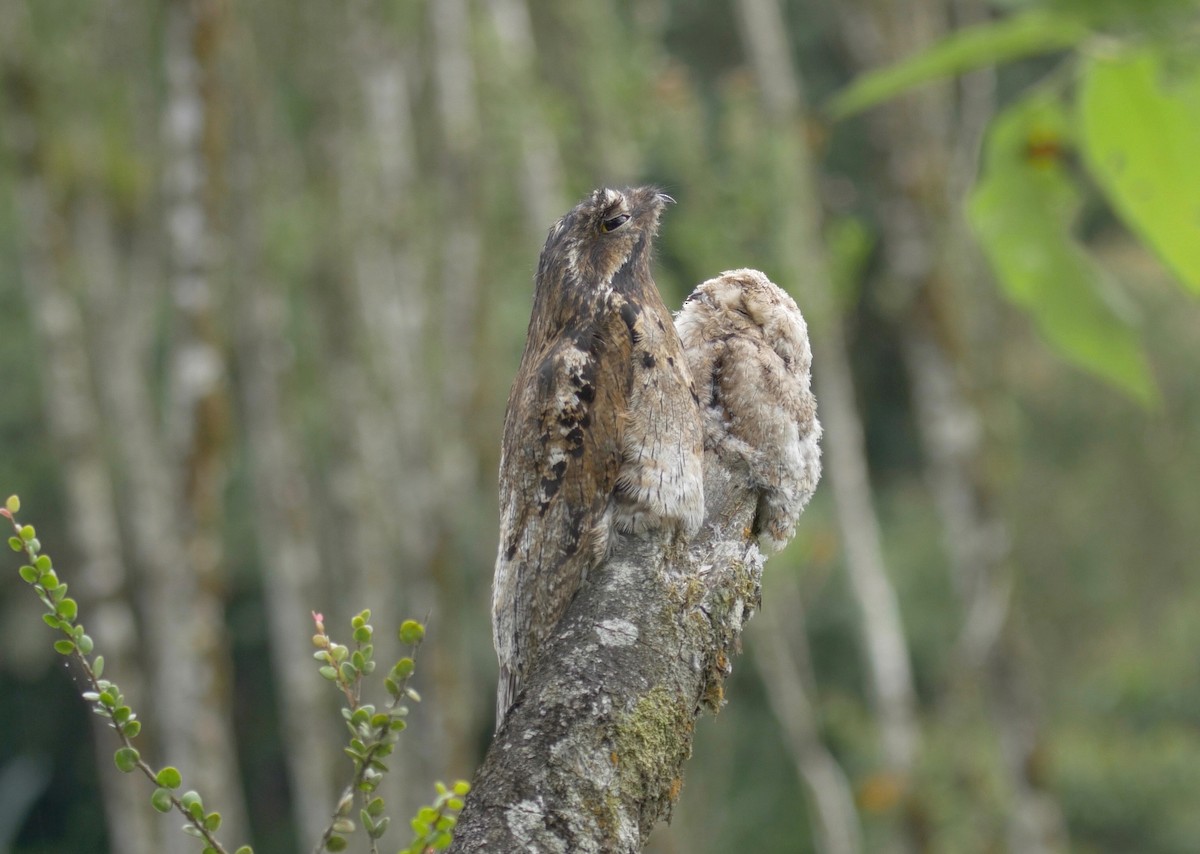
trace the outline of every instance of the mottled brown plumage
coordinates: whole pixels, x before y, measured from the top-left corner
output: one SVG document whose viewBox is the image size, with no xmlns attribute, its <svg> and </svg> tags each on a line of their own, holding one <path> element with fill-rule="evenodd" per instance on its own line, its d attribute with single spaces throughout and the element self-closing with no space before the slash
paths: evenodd
<svg viewBox="0 0 1200 854">
<path fill-rule="evenodd" d="M 612 536 L 666 527 L 688 537 L 697 531 L 703 518 L 702 433 L 694 388 L 672 320 L 654 284 L 649 267 L 661 211 L 670 199 L 651 187 L 626 190 L 599 189 L 552 226 L 539 261 L 527 342 L 506 411 L 500 470 L 500 537 L 493 592 L 493 628 L 500 669 L 497 703 L 497 730 L 516 697 L 543 643 L 553 631 L 590 570 L 606 553 Z"/>
</svg>

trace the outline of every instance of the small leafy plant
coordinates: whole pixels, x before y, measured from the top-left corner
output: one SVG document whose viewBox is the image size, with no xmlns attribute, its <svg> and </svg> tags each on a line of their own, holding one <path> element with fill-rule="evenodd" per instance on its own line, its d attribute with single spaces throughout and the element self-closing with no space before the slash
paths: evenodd
<svg viewBox="0 0 1200 854">
<path fill-rule="evenodd" d="M 378 842 L 391 822 L 384 813 L 385 803 L 375 792 L 388 768 L 382 761 L 393 752 L 400 733 L 406 728 L 407 701 L 420 702 L 419 694 L 408 684 L 415 670 L 415 655 L 425 635 L 425 627 L 416 620 L 404 620 L 399 630 L 399 641 L 410 648 L 410 653 L 397 661 L 383 681 L 390 699 L 382 708 L 361 701 L 363 677 L 375 672 L 373 634 L 369 610 L 365 610 L 351 619 L 354 648 L 335 642 L 326 632 L 323 615 L 313 612 L 316 633 L 312 637 L 321 676 L 335 684 L 347 701 L 341 711 L 351 735 L 345 751 L 354 764 L 354 777 L 342 795 L 332 819 L 314 851 L 344 851 L 348 845 L 346 836 L 358 828 L 350 816 L 357 800 L 359 820 L 367 836 L 370 854 L 378 854 Z M 442 783 L 437 784 L 438 797 L 433 806 L 422 808 L 412 823 L 417 836 L 406 852 L 419 853 L 446 848 L 469 784 L 458 780 L 450 792 Z"/>
<path fill-rule="evenodd" d="M 156 770 L 142 758 L 134 743 L 141 730 L 141 724 L 116 683 L 103 677 L 105 661 L 102 655 L 93 654 L 94 642 L 78 619 L 78 602 L 68 596 L 68 585 L 57 577 L 50 555 L 44 554 L 33 525 L 21 525 L 16 518 L 20 508 L 19 498 L 14 495 L 9 497 L 0 512 L 11 524 L 15 534 L 8 539 L 9 546 L 29 561 L 19 568 L 20 577 L 33 588 L 47 610 L 43 615 L 44 622 L 61 636 L 53 645 L 57 652 L 72 659 L 84 674 L 88 687 L 81 696 L 91 704 L 94 713 L 106 719 L 122 745 L 114 754 L 115 765 L 125 773 L 141 772 L 155 787 L 151 796 L 151 806 L 164 814 L 174 810 L 186 818 L 183 831 L 204 841 L 204 854 L 229 854 L 214 835 L 222 823 L 219 812 L 206 812 L 200 794 L 190 790 L 178 795 L 182 785 L 182 775 L 176 767 L 169 766 Z M 235 854 L 253 854 L 249 845 L 236 848 Z"/>
<path fill-rule="evenodd" d="M 362 701 L 363 679 L 375 671 L 374 648 L 369 609 L 351 619 L 353 648 L 336 642 L 327 634 L 321 614 L 313 612 L 316 631 L 312 637 L 321 676 L 334 683 L 346 699 L 342 712 L 351 737 L 345 751 L 353 763 L 354 773 L 313 853 L 346 851 L 349 837 L 359 826 L 350 816 L 358 803 L 358 820 L 366 834 L 370 854 L 379 854 L 378 844 L 390 825 L 383 800 L 375 792 L 388 769 L 383 760 L 393 752 L 408 713 L 407 702 L 421 699 L 409 683 L 415 670 L 415 655 L 426 633 L 422 623 L 408 619 L 399 628 L 399 639 L 410 651 L 392 667 L 383 681 L 390 700 L 380 708 Z M 222 822 L 219 812 L 206 812 L 200 794 L 191 789 L 180 794 L 184 782 L 180 770 L 169 765 L 157 770 L 144 760 L 134 744 L 142 725 L 115 682 L 104 678 L 104 656 L 94 653 L 94 643 L 79 619 L 78 602 L 68 596 L 68 585 L 59 579 L 50 556 L 44 553 L 33 526 L 19 523 L 20 500 L 10 495 L 0 513 L 13 526 L 8 545 L 28 561 L 19 568 L 20 577 L 33 589 L 46 608 L 43 619 L 59 636 L 53 646 L 58 653 L 73 660 L 84 674 L 88 688 L 82 695 L 96 714 L 106 719 L 121 743 L 113 758 L 121 772 L 141 772 L 153 785 L 151 807 L 164 814 L 175 810 L 187 820 L 182 831 L 203 841 L 202 854 L 230 854 L 216 836 Z M 450 789 L 438 782 L 435 799 L 412 819 L 413 841 L 399 854 L 422 854 L 447 848 L 470 784 L 457 780 Z M 242 845 L 233 854 L 254 854 L 250 845 Z"/>
</svg>

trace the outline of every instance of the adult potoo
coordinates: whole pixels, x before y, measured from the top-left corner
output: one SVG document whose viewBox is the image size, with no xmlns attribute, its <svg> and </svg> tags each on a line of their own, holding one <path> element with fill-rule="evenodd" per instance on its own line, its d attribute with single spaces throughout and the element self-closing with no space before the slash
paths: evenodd
<svg viewBox="0 0 1200 854">
<path fill-rule="evenodd" d="M 606 554 L 612 537 L 660 529 L 690 538 L 703 520 L 702 431 L 695 390 L 676 330 L 651 276 L 652 247 L 662 211 L 671 199 L 651 187 L 622 190 L 598 189 L 551 228 L 539 260 L 526 345 L 507 405 L 500 468 L 500 533 L 493 592 L 493 632 L 500 668 L 497 702 L 497 730 L 518 695 L 535 659 L 593 566 Z"/>
</svg>

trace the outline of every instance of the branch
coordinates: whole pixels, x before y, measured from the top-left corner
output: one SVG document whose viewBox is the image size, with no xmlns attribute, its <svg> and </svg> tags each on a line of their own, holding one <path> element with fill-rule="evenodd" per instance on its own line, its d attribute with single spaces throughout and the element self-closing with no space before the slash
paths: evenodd
<svg viewBox="0 0 1200 854">
<path fill-rule="evenodd" d="M 691 752 L 696 719 L 705 707 L 717 711 L 743 627 L 759 606 L 764 557 L 757 542 L 775 548 L 788 540 L 819 476 L 819 427 L 809 386 L 810 359 L 806 328 L 794 302 L 760 273 L 741 269 L 705 283 L 693 293 L 676 319 L 697 391 L 705 425 L 704 489 L 707 521 L 699 535 L 686 546 L 660 530 L 634 536 L 617 535 L 610 555 L 589 577 L 535 663 L 526 688 L 506 718 L 478 772 L 456 830 L 453 851 L 637 852 L 658 820 L 668 816 L 682 788 L 683 766 Z"/>
</svg>

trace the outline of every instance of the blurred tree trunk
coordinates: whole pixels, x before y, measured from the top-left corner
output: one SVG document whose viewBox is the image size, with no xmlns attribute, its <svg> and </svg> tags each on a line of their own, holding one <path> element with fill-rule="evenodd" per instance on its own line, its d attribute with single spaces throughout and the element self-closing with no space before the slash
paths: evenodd
<svg viewBox="0 0 1200 854">
<path fill-rule="evenodd" d="M 458 624 L 466 615 L 459 605 L 467 589 L 458 562 L 467 551 L 461 546 L 473 535 L 467 524 L 471 516 L 463 513 L 480 481 L 480 453 L 471 431 L 479 396 L 484 266 L 484 138 L 479 123 L 479 75 L 473 48 L 475 24 L 468 0 L 432 0 L 427 6 L 434 57 L 432 71 L 436 160 L 432 190 L 440 226 L 434 232 L 436 314 L 436 357 L 440 376 L 429 432 L 438 437 L 433 447 L 437 496 L 435 501 L 437 550 L 428 568 L 439 597 L 436 614 L 443 628 L 432 651 L 438 713 L 425 719 L 438 728 L 443 752 L 439 762 L 467 769 L 474 763 L 466 748 L 467 704 L 454 700 L 466 692 L 461 641 L 467 631 Z"/>
<path fill-rule="evenodd" d="M 995 108 L 992 71 L 967 76 L 957 86 L 937 85 L 872 113 L 871 124 L 880 149 L 883 245 L 891 294 L 901 308 L 899 323 L 917 423 L 925 449 L 929 484 L 942 520 L 946 549 L 964 615 L 952 692 L 962 694 L 966 685 L 981 678 L 997 733 L 1011 800 L 1007 815 L 1009 851 L 1033 854 L 1062 850 L 1066 841 L 1060 810 L 1036 773 L 1039 744 L 1036 702 L 1026 682 L 1009 599 L 1013 583 L 1007 522 L 997 513 L 988 442 L 996 439 L 984 427 L 989 406 L 980 370 L 987 356 L 973 351 L 965 342 L 987 342 L 987 335 L 965 310 L 962 286 L 984 276 L 962 217 L 954 215 L 975 176 L 982 133 Z M 901 9 L 886 1 L 842 5 L 845 41 L 864 70 L 914 55 L 948 34 L 952 20 L 961 27 L 986 18 L 986 7 L 977 0 L 924 0 Z"/>
<path fill-rule="evenodd" d="M 638 180 L 642 164 L 638 142 L 629 122 L 628 91 L 613 81 L 629 81 L 632 69 L 620 67 L 632 58 L 627 34 L 620 31 L 620 17 L 611 0 L 583 3 L 565 3 L 530 0 L 530 11 L 543 30 L 539 65 L 545 85 L 557 89 L 559 97 L 571 105 L 570 126 L 560 126 L 566 188 L 581 195 L 598 186 L 618 186 Z M 565 211 L 559 210 L 545 228 Z"/>
<path fill-rule="evenodd" d="M 68 516 L 73 522 L 68 531 L 78 562 L 75 586 L 80 592 L 90 633 L 112 662 L 109 671 L 135 708 L 142 709 L 149 696 L 138 650 L 137 620 L 126 596 L 129 585 L 117 511 L 117 496 L 102 441 L 104 433 L 93 386 L 94 366 L 88 350 L 87 324 L 79 293 L 96 278 L 113 279 L 117 274 L 107 210 L 92 188 L 83 189 L 72 218 L 57 210 L 45 181 L 46 155 L 36 108 L 41 89 L 33 71 L 22 62 L 28 30 L 21 7 L 13 6 L 0 16 L 0 51 L 8 60 L 6 86 L 11 108 L 7 116 L 15 126 L 7 135 L 22 176 L 16 188 L 17 207 L 26 230 L 20 266 L 43 358 L 43 392 L 51 440 L 58 449 Z M 134 854 L 149 854 L 158 850 L 151 813 L 146 810 L 142 781 L 118 772 L 110 758 L 118 743 L 106 722 L 94 717 L 93 735 L 110 846 Z M 73 253 L 90 260 L 81 270 L 85 279 L 72 283 L 66 261 Z"/>
<path fill-rule="evenodd" d="M 163 52 L 166 86 L 163 108 L 163 183 L 168 287 L 172 305 L 163 442 L 168 480 L 173 480 L 166 506 L 176 508 L 175 518 L 162 520 L 173 529 L 183 560 L 149 567 L 158 594 L 148 615 L 159 645 L 156 692 L 167 709 L 164 722 L 169 754 L 186 769 L 195 769 L 195 782 L 213 807 L 220 806 L 226 838 L 245 839 L 246 823 L 232 727 L 230 662 L 224 620 L 225 585 L 221 528 L 229 437 L 229 405 L 224 348 L 218 332 L 223 301 L 214 283 L 220 239 L 216 213 L 222 193 L 221 171 L 224 155 L 224 119 L 217 65 L 225 25 L 222 0 L 169 0 L 165 11 Z"/>
<path fill-rule="evenodd" d="M 336 439 L 344 459 L 333 477 L 340 511 L 351 533 L 346 545 L 352 556 L 345 597 L 354 612 L 370 604 L 373 624 L 392 645 L 397 627 L 406 616 L 429 617 L 443 655 L 455 651 L 456 637 L 442 630 L 443 599 L 434 575 L 443 507 L 436 449 L 441 438 L 437 378 L 437 294 L 428 284 L 437 221 L 418 155 L 416 131 L 431 119 L 409 99 L 415 52 L 405 40 L 418 38 L 391 28 L 378 3 L 351 3 L 340 23 L 350 48 L 344 85 L 357 94 L 334 133 L 328 156 L 335 177 L 339 246 L 330 248 L 328 262 L 337 281 L 324 296 L 333 407 L 346 415 L 347 432 Z M 447 733 L 437 708 L 455 695 L 436 684 L 422 689 L 426 702 L 415 709 L 411 723 L 422 736 L 406 742 L 389 763 L 395 771 L 384 780 L 382 793 L 394 814 L 412 813 L 427 794 L 428 781 L 444 773 L 440 765 L 449 748 L 460 741 Z"/>
<path fill-rule="evenodd" d="M 335 719 L 337 706 L 326 682 L 318 678 L 309 654 L 313 626 L 311 611 L 318 608 L 325 593 L 320 584 L 321 565 L 316 526 L 302 456 L 283 395 L 289 349 L 282 330 L 286 308 L 279 288 L 243 266 L 247 286 L 239 296 L 238 360 L 241 368 L 242 409 L 253 480 L 257 538 L 264 576 L 265 610 L 269 630 L 272 667 L 277 679 L 283 728 L 282 739 L 291 792 L 294 822 L 302 848 L 320 838 L 336 797 L 335 781 L 341 758 L 331 728 L 324 724 Z"/>
<path fill-rule="evenodd" d="M 919 745 L 915 691 L 897 598 L 886 571 L 877 516 L 873 507 L 861 419 L 857 410 L 852 374 L 840 319 L 836 314 L 827 259 L 820 235 L 821 212 L 812 157 L 802 132 L 805 106 L 802 81 L 790 58 L 785 24 L 776 0 L 738 0 L 737 9 L 744 42 L 762 94 L 764 133 L 779 139 L 774 143 L 781 187 L 779 247 L 788 274 L 780 279 L 794 284 L 813 328 L 814 374 L 824 432 L 826 476 L 832 490 L 852 589 L 860 607 L 860 629 L 880 731 L 884 765 L 902 789 L 907 788 Z M 901 836 L 893 834 L 896 844 L 901 844 Z"/>
<path fill-rule="evenodd" d="M 542 236 L 564 210 L 565 199 L 563 169 L 557 141 L 550 129 L 539 93 L 541 88 L 537 73 L 537 50 L 528 0 L 488 0 L 487 6 L 498 44 L 498 64 L 505 79 L 513 107 L 518 111 L 520 173 L 517 183 L 528 228 L 532 235 Z"/>
<path fill-rule="evenodd" d="M 765 605 L 753 629 L 753 659 L 760 672 L 771 708 L 782 730 L 799 777 L 808 792 L 815 847 L 818 854 L 855 854 L 862 850 L 861 830 L 852 790 L 844 771 L 821 739 L 818 711 L 812 698 L 815 693 L 804 623 L 804 608 L 794 579 L 785 571 L 772 580 L 770 601 Z"/>
<path fill-rule="evenodd" d="M 299 174 L 283 165 L 293 161 L 270 156 L 285 143 L 273 118 L 251 35 L 240 26 L 234 33 L 241 97 L 232 105 L 238 129 L 230 159 L 230 252 L 234 287 L 232 292 L 240 416 L 251 470 L 255 536 L 261 566 L 272 669 L 276 677 L 282 726 L 283 758 L 287 768 L 293 821 L 302 851 L 323 834 L 341 781 L 350 771 L 339 748 L 336 693 L 319 677 L 309 653 L 314 626 L 311 611 L 325 609 L 334 587 L 323 584 L 317 505 L 311 495 L 299 408 L 291 394 L 297 345 L 288 339 L 288 289 L 265 273 L 263 222 L 275 182 L 299 185 Z"/>
<path fill-rule="evenodd" d="M 330 526 L 347 533 L 323 556 L 344 574 L 338 604 L 355 612 L 369 604 L 381 644 L 395 644 L 395 631 L 403 617 L 429 618 L 431 636 L 421 703 L 409 723 L 421 737 L 409 739 L 392 758 L 382 794 L 395 814 L 411 813 L 428 794 L 428 782 L 455 766 L 465 775 L 473 761 L 466 725 L 471 703 L 462 702 L 464 668 L 462 590 L 456 551 L 478 477 L 478 451 L 469 440 L 477 383 L 481 235 L 478 140 L 468 5 L 457 1 L 422 4 L 405 20 L 422 22 L 422 31 L 400 31 L 385 5 L 354 1 L 329 12 L 315 10 L 312 25 L 347 48 L 314 64 L 312 84 L 338 118 L 320 130 L 312 163 L 332 204 L 332 223 L 317 252 L 318 279 L 312 289 L 323 334 L 318 362 L 327 378 L 327 406 L 339 416 L 331 431 Z M 423 36 L 433 48 L 426 55 L 418 47 Z"/>
</svg>

